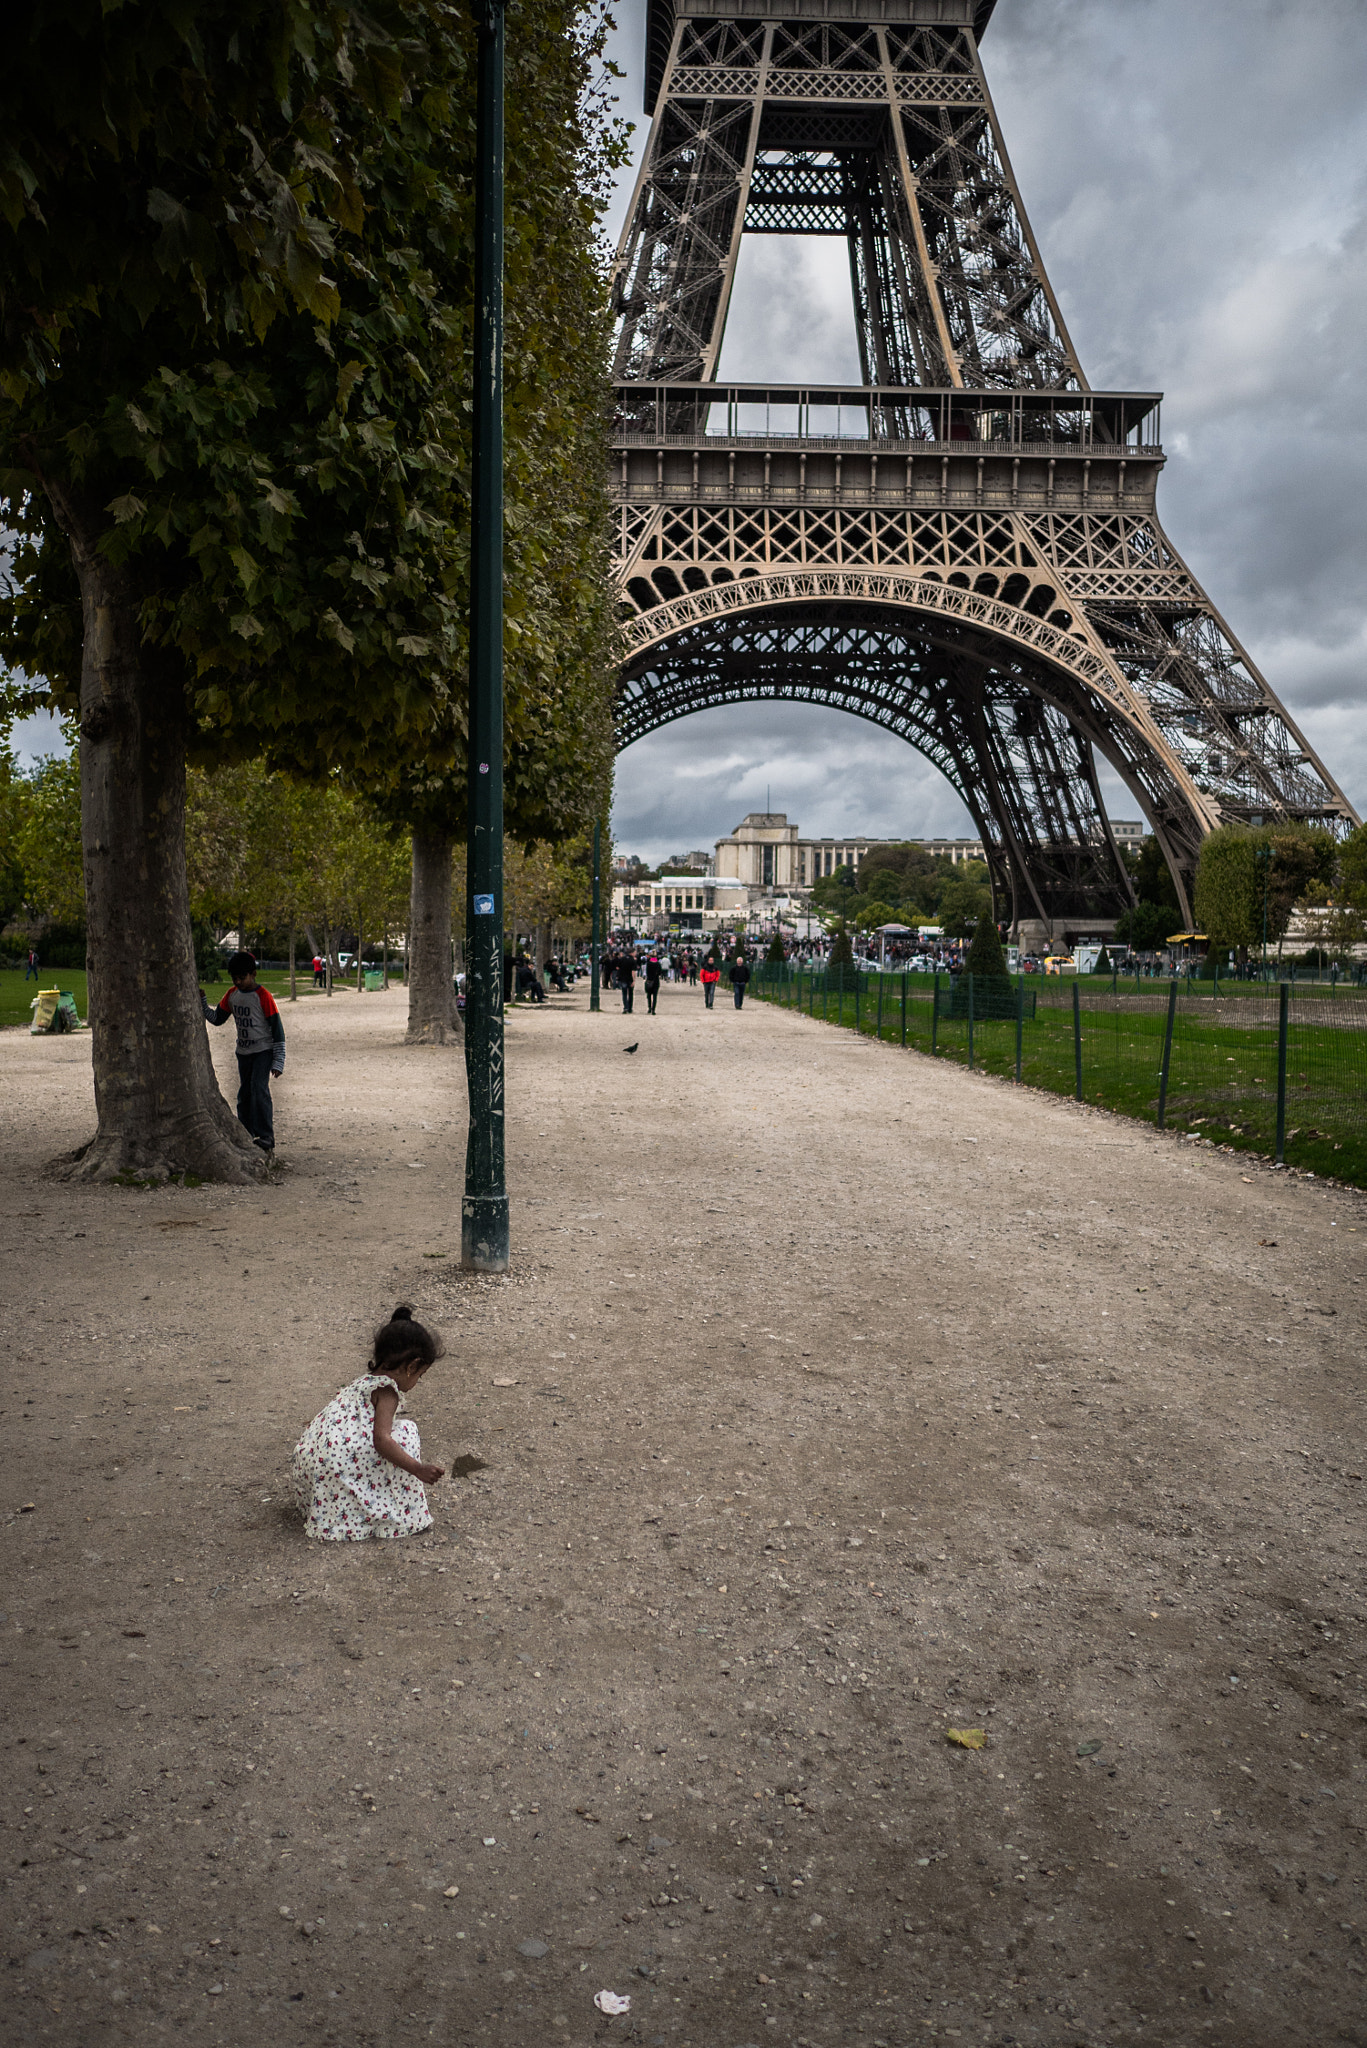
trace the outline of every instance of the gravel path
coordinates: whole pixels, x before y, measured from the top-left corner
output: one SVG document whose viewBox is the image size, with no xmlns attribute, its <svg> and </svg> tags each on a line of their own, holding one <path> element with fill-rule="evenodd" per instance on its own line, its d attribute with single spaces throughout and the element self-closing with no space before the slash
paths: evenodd
<svg viewBox="0 0 1367 2048">
<path fill-rule="evenodd" d="M 464 1096 L 460 1055 L 402 1047 L 403 995 L 308 997 L 286 1011 L 291 1064 L 276 1094 L 283 1171 L 269 1190 L 67 1189 L 40 1168 L 91 1128 L 89 1042 L 0 1034 L 9 1464 L 5 1509 L 5 2042 L 390 2042 L 820 2048 L 946 2040 L 991 2044 L 1365 2043 L 1361 1383 L 1365 1201 L 761 1006 L 704 1012 L 700 992 L 666 988 L 658 1017 L 589 1016 L 582 996 L 509 1019 L 514 1273 L 500 1282 L 458 1272 Z M 428 1456 L 485 1461 L 436 1490 L 430 1539 L 354 1550 L 306 1545 L 285 1503 L 288 1452 L 303 1423 L 363 1364 L 368 1330 L 402 1298 L 444 1328 L 452 1354 L 409 1400 Z M 612 2021 L 591 2003 L 603 1987 L 632 1999 Z M 986 1731 L 983 1750 L 952 1747 L 946 1728 Z"/>
</svg>

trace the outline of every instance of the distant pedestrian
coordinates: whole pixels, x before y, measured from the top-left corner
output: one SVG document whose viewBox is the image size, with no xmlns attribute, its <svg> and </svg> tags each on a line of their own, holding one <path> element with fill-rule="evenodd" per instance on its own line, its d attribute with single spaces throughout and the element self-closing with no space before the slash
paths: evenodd
<svg viewBox="0 0 1367 2048">
<path fill-rule="evenodd" d="M 690 986 L 697 986 L 699 978 L 699 964 L 696 954 L 690 952 L 687 963 L 688 969 L 688 978 Z"/>
<path fill-rule="evenodd" d="M 652 954 L 647 961 L 644 977 L 644 984 L 647 1001 L 648 1015 L 655 1015 L 661 980 L 661 969 L 658 955 Z"/>
<path fill-rule="evenodd" d="M 326 963 L 320 954 L 315 953 L 312 960 L 313 982 L 313 988 L 326 987 Z"/>
<path fill-rule="evenodd" d="M 250 952 L 237 951 L 227 963 L 233 986 L 215 1008 L 210 1006 L 201 987 L 200 991 L 206 1020 L 217 1027 L 226 1023 L 231 1015 L 236 1025 L 239 1080 L 237 1115 L 259 1149 L 271 1157 L 275 1147 L 270 1077 L 284 1072 L 285 1042 L 283 1022 L 272 994 L 256 984 L 257 959 Z"/>
<path fill-rule="evenodd" d="M 39 956 L 35 948 L 29 947 L 27 954 L 24 978 L 25 982 L 32 976 L 36 983 L 39 979 L 39 971 L 40 967 Z"/>
<path fill-rule="evenodd" d="M 720 957 L 714 947 L 704 958 L 701 965 L 700 976 L 703 989 L 706 1008 L 710 1010 L 714 1007 L 714 1000 L 721 969 Z"/>
<path fill-rule="evenodd" d="M 619 957 L 616 964 L 616 984 L 620 990 L 622 998 L 622 1009 L 624 1014 L 631 1014 L 633 1009 L 635 969 L 635 958 L 631 950 L 627 949 Z"/>
<path fill-rule="evenodd" d="M 729 976 L 733 992 L 734 1006 L 738 1011 L 742 1008 L 747 985 L 750 978 L 750 969 L 744 953 L 738 950 L 731 962 Z"/>
<path fill-rule="evenodd" d="M 386 1539 L 425 1532 L 434 1525 L 424 1488 L 443 1477 L 444 1467 L 423 1461 L 416 1423 L 402 1418 L 403 1399 L 444 1351 L 439 1337 L 414 1320 L 412 1308 L 402 1304 L 375 1335 L 372 1361 L 367 1371 L 336 1395 L 310 1424 L 293 1451 L 293 1484 L 308 1538 L 327 1541 Z"/>
</svg>

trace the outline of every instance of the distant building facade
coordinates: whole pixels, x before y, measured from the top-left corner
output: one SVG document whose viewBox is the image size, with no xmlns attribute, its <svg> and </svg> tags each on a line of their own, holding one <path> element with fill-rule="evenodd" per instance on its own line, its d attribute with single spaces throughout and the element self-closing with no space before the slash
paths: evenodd
<svg viewBox="0 0 1367 2048">
<path fill-rule="evenodd" d="M 682 935 L 713 933 L 722 925 L 745 917 L 749 908 L 749 889 L 733 878 L 710 878 L 687 871 L 616 883 L 612 891 L 611 918 L 614 929 L 631 928 L 639 933 L 664 936 L 674 931 Z"/>
<path fill-rule="evenodd" d="M 731 834 L 715 843 L 715 874 L 733 876 L 753 889 L 805 891 L 843 865 L 855 870 L 871 851 L 915 843 L 930 854 L 958 861 L 984 859 L 982 840 L 971 838 L 876 838 L 858 834 L 803 838 L 784 813 L 749 813 Z"/>
</svg>

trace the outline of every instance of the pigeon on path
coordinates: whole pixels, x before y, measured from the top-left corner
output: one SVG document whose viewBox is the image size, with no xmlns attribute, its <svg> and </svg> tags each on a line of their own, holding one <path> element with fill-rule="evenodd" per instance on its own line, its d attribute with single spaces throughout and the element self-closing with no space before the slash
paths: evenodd
<svg viewBox="0 0 1367 2048">
<path fill-rule="evenodd" d="M 626 1054 L 633 1054 L 638 1050 L 639 1040 L 631 1045 L 623 1049 Z"/>
</svg>

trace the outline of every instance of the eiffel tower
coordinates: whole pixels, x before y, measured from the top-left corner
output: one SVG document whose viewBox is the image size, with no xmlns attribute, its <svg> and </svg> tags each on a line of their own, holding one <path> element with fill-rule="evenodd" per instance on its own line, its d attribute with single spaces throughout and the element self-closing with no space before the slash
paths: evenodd
<svg viewBox="0 0 1367 2048">
<path fill-rule="evenodd" d="M 1161 393 L 1092 391 L 1075 352 L 1023 207 L 978 54 L 995 0 L 648 0 L 646 109 L 653 123 L 612 278 L 617 324 L 612 462 L 627 651 L 615 702 L 620 746 L 694 710 L 742 700 L 777 699 L 837 706 L 897 732 L 939 767 L 963 800 L 988 852 L 998 917 L 1043 938 L 1071 919 L 1112 917 L 1135 900 L 1099 791 L 1099 760 L 1120 776 L 1165 853 L 1188 924 L 1199 843 L 1220 823 L 1298 820 L 1348 830 L 1357 815 L 1157 523 Z M 717 367 L 743 233 L 843 236 L 847 244 L 862 380 L 854 386 L 718 384 Z"/>
</svg>

